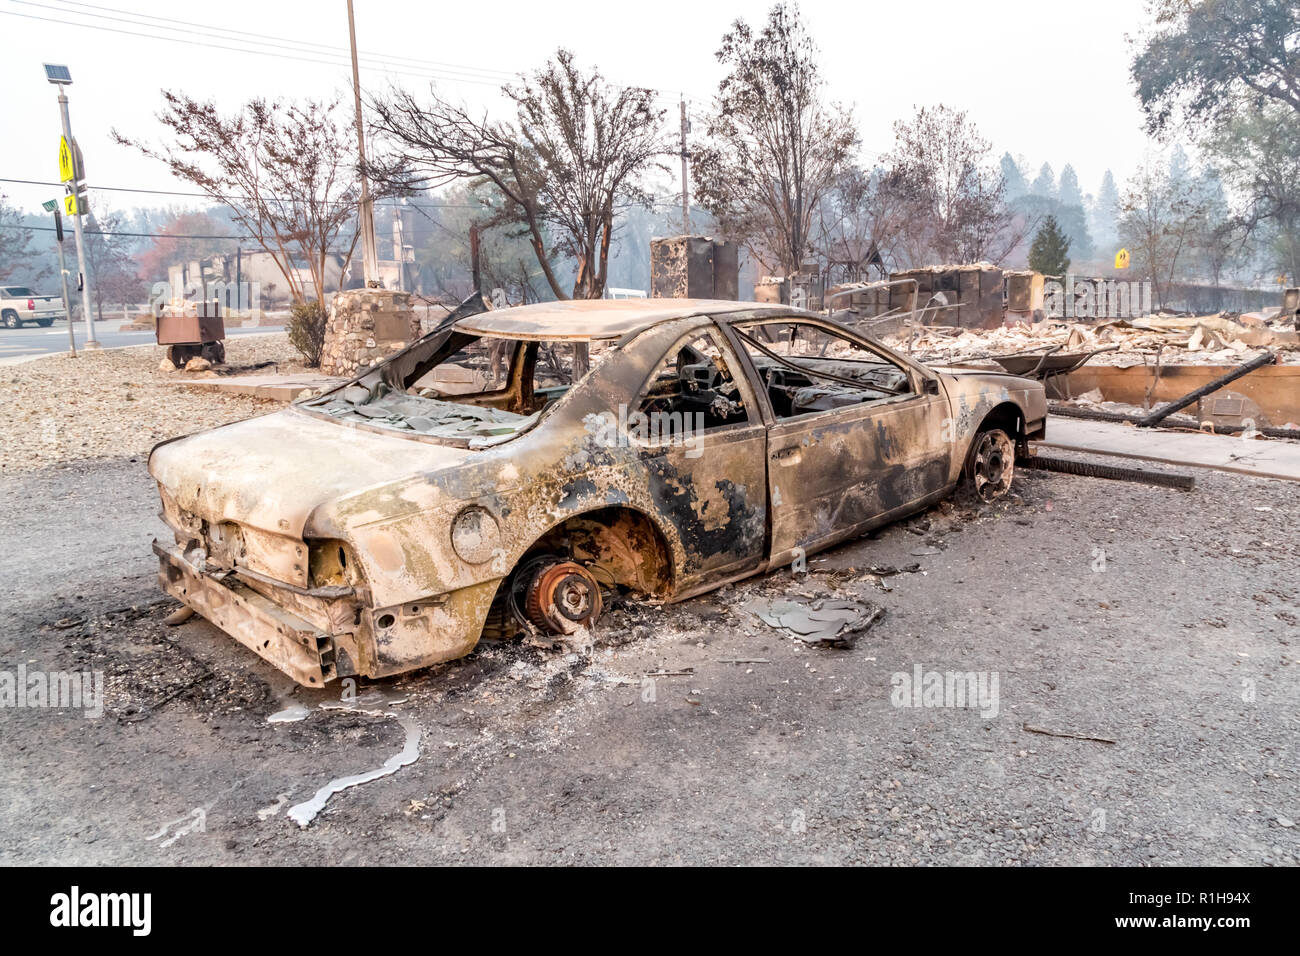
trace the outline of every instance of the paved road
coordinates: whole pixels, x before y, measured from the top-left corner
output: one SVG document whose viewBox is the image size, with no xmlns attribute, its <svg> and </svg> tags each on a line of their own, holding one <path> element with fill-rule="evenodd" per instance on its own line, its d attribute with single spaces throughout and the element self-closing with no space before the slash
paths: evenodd
<svg viewBox="0 0 1300 956">
<path fill-rule="evenodd" d="M 303 691 L 203 620 L 165 628 L 148 538 L 161 532 L 155 490 L 139 459 L 68 465 L 11 477 L 0 501 L 0 671 L 103 671 L 108 703 L 101 719 L 29 706 L 0 709 L 0 864 L 501 862 L 1267 864 L 1300 863 L 1300 787 L 1297 768 L 1300 600 L 1295 587 L 1300 506 L 1291 483 L 1201 471 L 1194 493 L 1046 473 L 1018 477 L 1016 498 L 988 509 L 946 505 L 812 560 L 806 578 L 782 572 L 663 610 L 625 603 L 607 613 L 594 653 L 550 654 L 519 644 L 484 646 L 471 657 L 391 681 L 361 682 L 370 713 L 340 711 L 337 691 Z M 851 650 L 818 650 L 763 626 L 740 609 L 753 596 L 800 600 L 832 593 L 883 604 L 887 616 Z M 896 682 L 919 670 L 1000 675 L 997 713 L 895 696 Z M 309 829 L 299 830 L 286 813 L 333 778 L 378 767 L 403 749 L 406 725 L 418 728 L 420 759 L 395 774 L 336 795 Z M 884 578 L 885 592 L 861 575 L 872 564 L 920 568 Z M 298 723 L 266 722 L 292 703 L 310 712 Z M 1025 726 L 1115 741 L 1048 736 Z"/>
<path fill-rule="evenodd" d="M 48 329 L 26 324 L 18 331 L 0 327 L 0 365 L 22 361 L 41 355 L 66 352 L 68 347 L 67 322 L 59 320 Z M 155 338 L 152 331 L 123 332 L 118 329 L 123 323 L 119 318 L 96 323 L 96 335 L 103 347 L 115 347 L 152 344 Z M 282 326 L 237 328 L 227 330 L 227 337 L 278 331 Z M 81 349 L 86 337 L 86 327 L 79 322 L 75 328 L 77 346 Z"/>
</svg>

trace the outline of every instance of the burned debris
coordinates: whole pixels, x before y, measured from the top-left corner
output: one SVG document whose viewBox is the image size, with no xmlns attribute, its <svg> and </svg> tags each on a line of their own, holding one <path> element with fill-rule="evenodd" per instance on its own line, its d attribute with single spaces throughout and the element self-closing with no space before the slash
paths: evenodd
<svg viewBox="0 0 1300 956">
<path fill-rule="evenodd" d="M 481 447 L 495 438 L 514 435 L 535 423 L 536 415 L 526 416 L 499 409 L 454 403 L 438 397 L 440 393 L 433 389 L 424 389 L 414 394 L 396 391 L 381 381 L 370 387 L 353 384 L 336 395 L 328 395 L 305 402 L 304 407 L 318 410 L 343 422 L 363 423 L 398 430 L 409 430 L 429 436 L 461 440 L 471 443 L 471 447 Z"/>
</svg>

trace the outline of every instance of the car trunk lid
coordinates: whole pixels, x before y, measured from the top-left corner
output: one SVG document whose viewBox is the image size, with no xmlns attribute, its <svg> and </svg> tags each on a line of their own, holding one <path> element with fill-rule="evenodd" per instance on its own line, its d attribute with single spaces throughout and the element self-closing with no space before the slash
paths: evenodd
<svg viewBox="0 0 1300 956">
<path fill-rule="evenodd" d="M 181 509 L 211 521 L 227 521 L 279 535 L 300 538 L 314 508 L 338 497 L 415 474 L 440 470 L 472 454 L 467 449 L 370 431 L 319 418 L 293 408 L 214 429 L 159 445 L 150 456 L 149 470 Z"/>
</svg>

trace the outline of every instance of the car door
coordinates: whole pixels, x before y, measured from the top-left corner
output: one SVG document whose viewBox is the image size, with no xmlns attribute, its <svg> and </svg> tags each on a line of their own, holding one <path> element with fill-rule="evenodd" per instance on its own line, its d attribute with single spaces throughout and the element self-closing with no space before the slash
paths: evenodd
<svg viewBox="0 0 1300 956">
<path fill-rule="evenodd" d="M 641 389 L 636 405 L 626 413 L 621 424 L 646 470 L 650 492 L 661 515 L 677 530 L 686 557 L 678 572 L 678 593 L 681 597 L 757 569 L 766 558 L 767 505 L 766 474 L 766 429 L 753 392 L 736 357 L 716 328 L 709 324 L 684 334 L 670 346 Z"/>
<path fill-rule="evenodd" d="M 770 525 L 769 561 L 775 565 L 857 534 L 939 496 L 947 488 L 952 450 L 948 404 L 937 378 L 833 324 L 807 318 L 757 320 L 733 326 L 766 397 L 771 416 L 767 437 Z M 798 368 L 820 373 L 804 375 Z"/>
</svg>

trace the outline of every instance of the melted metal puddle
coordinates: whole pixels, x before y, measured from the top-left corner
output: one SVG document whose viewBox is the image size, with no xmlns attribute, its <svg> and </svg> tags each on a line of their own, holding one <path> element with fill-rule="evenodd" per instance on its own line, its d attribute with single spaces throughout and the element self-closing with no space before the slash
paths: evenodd
<svg viewBox="0 0 1300 956">
<path fill-rule="evenodd" d="M 391 699 L 377 691 L 366 695 L 341 702 L 321 702 L 318 709 L 329 711 L 350 711 L 375 717 L 396 719 L 405 731 L 405 741 L 402 750 L 388 759 L 381 767 L 372 770 L 333 779 L 318 790 L 313 797 L 290 808 L 287 815 L 301 828 L 307 828 L 324 808 L 331 797 L 344 790 L 388 776 L 413 763 L 419 758 L 420 726 L 414 719 L 397 714 L 387 708 L 405 702 L 408 698 Z M 267 717 L 268 723 L 287 723 L 303 720 L 312 712 L 311 708 L 295 704 Z M 258 813 L 263 820 L 275 814 L 287 799 L 287 794 L 282 794 L 283 801 Z"/>
<path fill-rule="evenodd" d="M 419 756 L 420 726 L 412 719 L 405 717 L 396 717 L 406 733 L 405 745 L 401 751 L 388 759 L 382 767 L 362 773 L 334 779 L 321 788 L 312 798 L 291 808 L 287 815 L 302 828 L 306 828 L 324 807 L 331 796 L 346 789 L 390 775 L 403 767 L 415 762 Z"/>
</svg>

